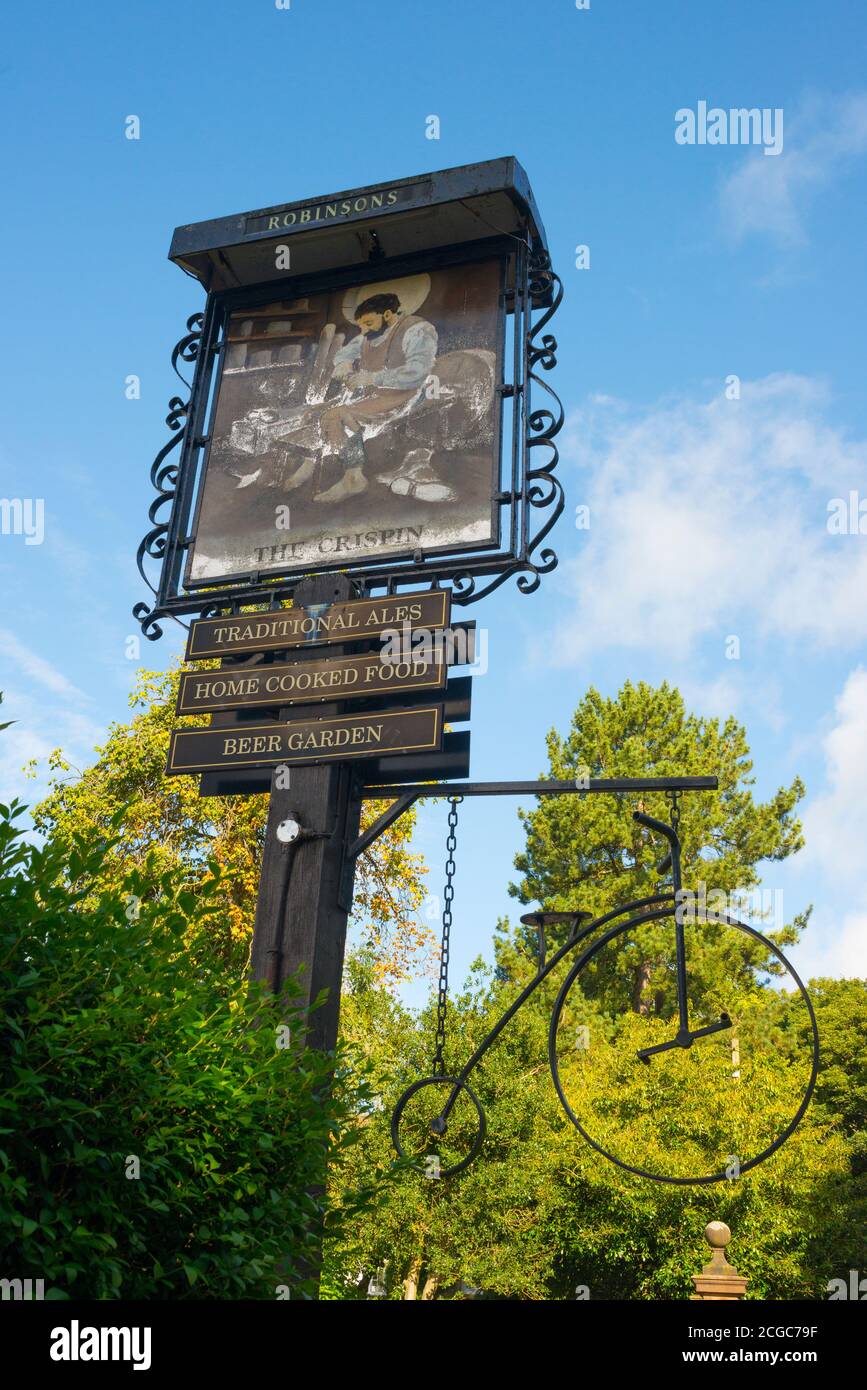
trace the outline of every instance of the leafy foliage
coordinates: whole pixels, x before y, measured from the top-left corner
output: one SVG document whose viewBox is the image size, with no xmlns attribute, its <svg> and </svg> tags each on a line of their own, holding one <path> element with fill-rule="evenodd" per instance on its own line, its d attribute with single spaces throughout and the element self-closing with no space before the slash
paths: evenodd
<svg viewBox="0 0 867 1390">
<path fill-rule="evenodd" d="M 354 1117 L 365 1102 L 364 1087 L 328 1095 L 330 1060 L 303 1048 L 301 1014 L 282 1022 L 286 1001 L 248 993 L 242 976 L 211 949 L 228 896 L 218 863 L 203 864 L 193 883 L 156 853 L 143 852 L 140 868 L 122 864 L 115 817 L 107 838 L 77 832 L 39 848 L 25 842 L 15 824 L 23 808 L 0 806 L 0 1251 L 7 1276 L 44 1278 L 50 1298 L 275 1297 L 278 1285 L 311 1291 L 305 1262 L 315 1250 L 323 1210 L 313 1193 L 322 1186 L 326 1151 L 337 1178 L 358 1128 Z M 355 1193 L 330 1216 L 336 1224 L 366 1199 Z M 104 864 L 115 863 L 108 883 Z"/>
<path fill-rule="evenodd" d="M 548 1024 L 565 964 L 532 994 L 470 1079 L 487 1114 L 488 1134 L 481 1159 L 461 1174 L 439 1181 L 405 1171 L 349 1240 L 335 1239 L 328 1250 L 331 1285 L 345 1297 L 364 1296 L 367 1273 L 386 1267 L 390 1298 L 508 1297 L 525 1299 L 604 1298 L 685 1298 L 708 1253 L 701 1234 L 708 1219 L 726 1220 L 734 1232 L 732 1255 L 754 1298 L 823 1297 L 828 1277 L 864 1264 L 865 1190 L 856 1128 L 863 1124 L 865 988 L 860 981 L 818 981 L 816 1007 L 828 1035 L 815 1101 L 792 1138 L 765 1163 L 732 1181 L 703 1187 L 656 1184 L 611 1165 L 580 1137 L 559 1106 L 547 1065 Z M 796 1110 L 810 1069 L 804 1002 L 773 987 L 785 983 L 775 957 L 732 928 L 687 925 L 693 1027 L 730 1011 L 742 1056 L 736 1077 L 728 1032 L 646 1069 L 636 1060 L 636 1048 L 673 1036 L 673 934 L 670 921 L 627 933 L 599 953 L 570 994 L 562 1025 L 567 1035 L 582 1024 L 593 1037 L 588 1052 L 563 1059 L 561 1072 L 589 1133 L 634 1166 L 681 1175 L 719 1171 L 721 1149 L 729 1143 L 750 1157 L 780 1132 Z M 752 767 L 745 731 L 735 720 L 704 720 L 687 713 L 678 690 L 627 683 L 614 700 L 589 690 L 564 737 L 552 730 L 548 738 L 550 777 L 717 774 L 720 793 L 684 797 L 681 805 L 685 881 L 697 896 L 748 890 L 760 882 L 762 861 L 776 862 L 797 851 L 803 839 L 794 811 L 804 789 L 798 778 L 762 805 L 752 797 Z M 583 908 L 597 916 L 659 890 L 661 848 L 632 820 L 634 797 L 573 796 L 546 799 L 524 817 L 527 835 L 515 897 L 555 910 Z M 343 1028 L 346 1038 L 363 1040 L 383 1107 L 372 1112 L 352 1159 L 356 1181 L 370 1180 L 394 1163 L 387 1120 L 403 1089 L 428 1072 L 433 1002 L 417 1017 L 385 997 L 370 973 L 358 967 L 344 1002 Z M 494 969 L 477 968 L 450 1007 L 448 1068 L 459 1067 L 533 975 L 535 943 L 523 927 L 499 923 Z M 795 940 L 810 918 L 805 911 L 768 935 L 781 946 Z M 662 794 L 647 794 L 643 809 L 662 820 L 670 811 Z"/>
<path fill-rule="evenodd" d="M 51 792 L 33 812 L 36 828 L 69 846 L 90 827 L 107 827 L 118 814 L 119 832 L 94 878 L 94 888 L 118 884 L 128 871 L 148 861 L 157 875 L 168 869 L 182 870 L 189 882 L 208 876 L 207 863 L 214 862 L 222 872 L 215 890 L 223 910 L 209 917 L 211 949 L 242 972 L 250 949 L 268 796 L 199 797 L 197 777 L 164 777 L 171 728 L 199 724 L 201 716 L 180 718 L 175 713 L 181 667 L 162 673 L 141 672 L 129 703 L 137 711 L 130 723 L 113 725 L 94 765 L 78 773 L 58 751 L 50 757 L 55 776 Z M 424 893 L 424 868 L 421 858 L 408 849 L 415 816 L 408 812 L 360 858 L 353 917 L 362 939 L 374 949 L 377 972 L 392 982 L 430 960 L 433 942 L 430 929 L 416 918 Z M 364 827 L 384 809 L 378 803 L 364 803 Z"/>
<path fill-rule="evenodd" d="M 457 1176 L 436 1181 L 410 1170 L 398 1175 L 377 1206 L 329 1244 L 329 1283 L 343 1298 L 364 1297 L 369 1277 L 385 1266 L 389 1298 L 490 1298 L 545 1299 L 683 1299 L 708 1255 L 702 1232 L 709 1219 L 728 1221 L 734 1233 L 731 1258 L 750 1281 L 751 1298 L 822 1298 L 829 1277 L 864 1263 L 863 1223 L 853 1222 L 865 1199 L 850 1171 L 846 1140 L 836 1116 L 813 1106 L 794 1135 L 770 1160 L 736 1180 L 707 1187 L 666 1186 L 621 1171 L 597 1155 L 566 1120 L 552 1086 L 546 1054 L 548 1020 L 559 980 L 548 980 L 509 1024 L 471 1080 L 487 1114 L 488 1133 L 481 1158 Z M 664 1097 L 658 1125 L 647 1125 L 643 1088 L 667 1084 L 635 1065 L 627 1072 L 620 1049 L 606 1045 L 603 1021 L 597 1013 L 603 1042 L 589 1053 L 599 1071 L 587 1093 L 589 1130 L 627 1160 L 661 1171 L 681 1144 L 692 1167 L 711 1172 L 720 1142 L 707 1118 L 714 1097 L 698 1068 L 677 1067 L 677 1097 Z M 382 1098 L 349 1162 L 355 1183 L 376 1182 L 394 1163 L 389 1134 L 390 1110 L 405 1087 L 427 1071 L 433 1020 L 431 1008 L 416 1019 L 370 980 L 356 979 L 344 1002 L 343 1025 L 346 1038 L 365 1038 L 375 1092 Z M 509 980 L 477 964 L 465 990 L 451 1004 L 450 1068 L 466 1058 L 533 973 L 529 960 L 520 965 L 520 943 L 505 930 L 498 953 L 509 958 Z M 793 1056 L 799 1066 L 805 1061 L 795 1042 L 793 1054 L 770 1048 L 763 1059 L 760 1087 L 728 1083 L 732 1101 L 726 1112 L 748 1145 L 755 1127 L 778 1126 L 791 1114 Z M 658 1021 L 627 1013 L 623 1028 L 660 1028 Z M 785 1004 L 770 989 L 763 1002 L 772 1023 Z"/>
<path fill-rule="evenodd" d="M 578 707 L 565 738 L 552 729 L 548 736 L 549 776 L 555 778 L 717 775 L 720 791 L 685 795 L 680 803 L 683 885 L 713 910 L 721 898 L 729 908 L 760 882 L 760 861 L 780 862 L 803 845 L 800 822 L 792 814 L 805 789 L 798 778 L 763 804 L 754 801 L 752 765 L 744 728 L 732 717 L 721 723 L 686 712 L 681 693 L 664 682 L 659 688 L 627 682 L 615 698 L 607 699 L 591 688 Z M 538 901 L 548 910 L 584 909 L 597 916 L 659 891 L 662 843 L 634 821 L 635 796 L 546 797 L 535 810 L 520 813 L 527 831 L 526 849 L 514 861 L 525 877 L 509 891 L 523 903 Z M 673 1002 L 667 927 L 661 926 L 655 938 L 647 932 L 641 952 L 629 946 L 590 970 L 585 986 L 611 1009 L 670 1012 Z M 746 985 L 756 967 L 778 975 L 777 959 L 757 948 L 726 958 L 725 936 L 703 931 L 690 969 L 707 992 L 738 968 Z M 809 920 L 809 909 L 767 935 L 781 947 L 796 941 Z M 646 793 L 642 802 L 645 813 L 665 821 L 671 814 L 664 793 Z"/>
</svg>

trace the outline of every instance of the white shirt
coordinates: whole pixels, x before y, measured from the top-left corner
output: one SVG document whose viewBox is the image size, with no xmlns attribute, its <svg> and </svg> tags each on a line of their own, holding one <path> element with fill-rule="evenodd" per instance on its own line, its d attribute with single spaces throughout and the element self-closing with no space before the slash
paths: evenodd
<svg viewBox="0 0 867 1390">
<path fill-rule="evenodd" d="M 396 368 L 387 368 L 371 373 L 373 383 L 387 388 L 405 390 L 420 387 L 432 373 L 438 345 L 438 335 L 433 325 L 426 321 L 422 320 L 408 327 L 403 339 L 404 364 Z M 360 357 L 365 335 L 360 333 L 335 353 L 335 365 L 344 362 L 355 363 Z M 386 334 L 375 340 L 378 345 L 386 340 L 402 324 L 399 317 Z"/>
</svg>

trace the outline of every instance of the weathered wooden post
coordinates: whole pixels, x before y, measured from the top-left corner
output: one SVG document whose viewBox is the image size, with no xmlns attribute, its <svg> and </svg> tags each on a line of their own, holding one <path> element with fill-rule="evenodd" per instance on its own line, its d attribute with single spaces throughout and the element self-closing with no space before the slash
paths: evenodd
<svg viewBox="0 0 867 1390">
<path fill-rule="evenodd" d="M 724 1250 L 731 1240 L 731 1229 L 723 1222 L 711 1221 L 705 1228 L 705 1237 L 712 1250 L 711 1260 L 703 1268 L 700 1274 L 691 1276 L 696 1292 L 690 1296 L 691 1301 L 734 1301 L 743 1299 L 748 1282 L 748 1278 L 738 1275 L 736 1268 L 729 1263 Z"/>
</svg>

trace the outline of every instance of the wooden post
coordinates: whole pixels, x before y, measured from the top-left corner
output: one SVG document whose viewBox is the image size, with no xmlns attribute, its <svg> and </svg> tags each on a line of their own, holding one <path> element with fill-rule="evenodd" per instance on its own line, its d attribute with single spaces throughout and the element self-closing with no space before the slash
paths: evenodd
<svg viewBox="0 0 867 1390">
<path fill-rule="evenodd" d="M 287 772 L 276 769 L 273 776 L 251 951 L 250 972 L 252 980 L 264 980 L 277 993 L 291 974 L 300 970 L 301 1006 L 312 1004 L 322 990 L 327 991 L 327 1001 L 311 1015 L 309 1041 L 314 1048 L 330 1051 L 336 1046 L 347 919 L 352 899 L 353 865 L 346 862 L 345 850 L 357 834 L 361 803 L 352 795 L 353 777 L 350 763 L 330 763 L 289 769 L 288 786 L 279 785 Z M 337 602 L 356 596 L 352 584 L 343 575 L 315 576 L 299 585 L 293 602 L 303 608 Z M 299 828 L 294 839 L 278 838 L 278 828 L 291 821 Z M 322 717 L 341 712 L 340 704 L 321 706 Z"/>
<path fill-rule="evenodd" d="M 296 1006 L 309 1007 L 324 990 L 327 998 L 310 1016 L 307 1038 L 310 1047 L 331 1052 L 337 1044 L 347 919 L 352 903 L 355 864 L 346 860 L 346 848 L 357 837 L 361 803 L 353 794 L 354 780 L 350 763 L 333 763 L 289 769 L 288 786 L 280 785 L 286 774 L 278 768 L 273 774 L 251 950 L 250 977 L 279 992 L 288 977 L 298 972 L 301 993 Z M 293 602 L 304 609 L 356 597 L 354 586 L 343 576 L 315 576 L 299 584 Z M 304 1259 L 281 1277 L 318 1284 L 321 1263 L 326 1179 L 324 1163 L 321 1178 L 308 1192 L 319 1213 L 315 1240 Z M 322 718 L 342 711 L 339 703 L 321 706 Z"/>
<path fill-rule="evenodd" d="M 344 854 L 346 843 L 357 835 L 359 802 L 350 803 L 351 780 L 349 767 L 342 765 L 292 769 L 290 788 L 272 786 L 260 878 L 250 962 L 251 979 L 265 981 L 278 993 L 289 976 L 300 970 L 301 1006 L 310 1006 L 323 989 L 328 992 L 326 1002 L 311 1015 L 309 1041 L 314 1048 L 331 1051 L 337 1043 L 339 1006 L 348 911 L 351 905 L 351 869 L 345 873 Z M 278 839 L 278 827 L 291 820 L 301 828 L 297 840 L 288 842 Z"/>
<path fill-rule="evenodd" d="M 735 1301 L 743 1298 L 748 1282 L 747 1278 L 738 1275 L 736 1269 L 726 1259 L 725 1248 L 731 1240 L 731 1233 L 727 1224 L 712 1220 L 705 1228 L 705 1237 L 712 1250 L 711 1260 L 698 1275 L 691 1276 L 696 1292 L 690 1296 L 691 1301 Z"/>
</svg>

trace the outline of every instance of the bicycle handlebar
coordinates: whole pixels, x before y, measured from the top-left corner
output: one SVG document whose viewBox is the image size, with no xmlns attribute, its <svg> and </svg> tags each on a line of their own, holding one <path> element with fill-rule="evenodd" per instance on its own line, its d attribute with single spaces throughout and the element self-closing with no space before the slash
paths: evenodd
<svg viewBox="0 0 867 1390">
<path fill-rule="evenodd" d="M 647 828 L 664 836 L 668 841 L 671 847 L 668 854 L 657 866 L 657 873 L 664 874 L 672 865 L 672 856 L 675 845 L 679 843 L 677 834 L 673 827 L 666 823 L 655 819 L 642 812 L 636 811 L 633 814 L 633 819 Z"/>
<path fill-rule="evenodd" d="M 674 828 L 665 822 L 659 821 L 643 812 L 635 811 L 633 814 L 633 819 L 647 828 L 655 831 L 663 835 L 673 847 L 678 838 Z"/>
</svg>

